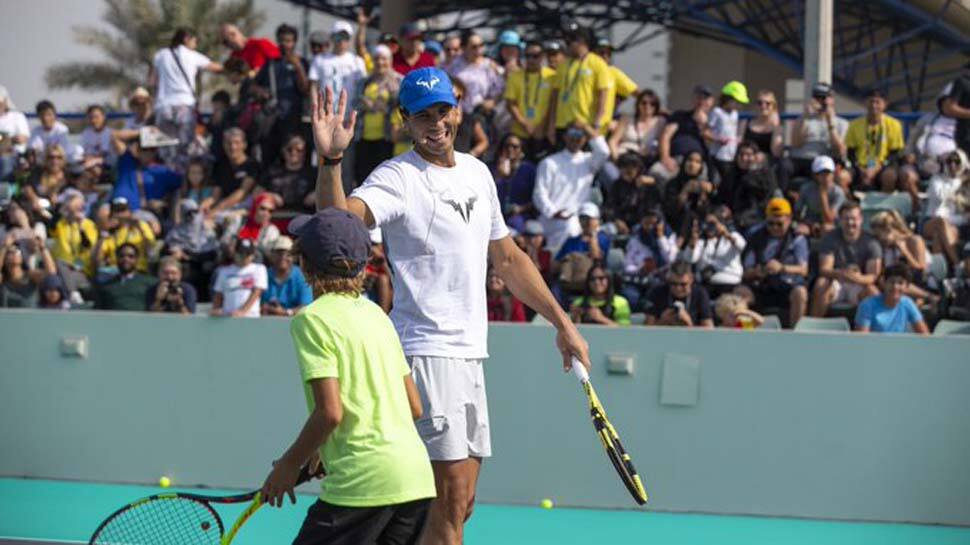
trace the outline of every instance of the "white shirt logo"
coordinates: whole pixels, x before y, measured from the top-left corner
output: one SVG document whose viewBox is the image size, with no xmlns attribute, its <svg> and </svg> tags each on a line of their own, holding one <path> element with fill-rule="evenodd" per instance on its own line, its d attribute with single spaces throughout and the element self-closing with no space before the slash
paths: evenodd
<svg viewBox="0 0 970 545">
<path fill-rule="evenodd" d="M 427 88 L 429 92 L 433 90 L 434 86 L 440 81 L 439 78 L 433 76 L 430 80 L 425 80 L 421 79 L 416 81 L 416 85 L 423 86 Z"/>
</svg>

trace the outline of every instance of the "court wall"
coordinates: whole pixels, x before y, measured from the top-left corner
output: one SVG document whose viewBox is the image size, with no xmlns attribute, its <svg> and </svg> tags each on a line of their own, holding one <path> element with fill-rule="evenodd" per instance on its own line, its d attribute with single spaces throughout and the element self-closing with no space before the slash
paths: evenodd
<svg viewBox="0 0 970 545">
<path fill-rule="evenodd" d="M 661 510 L 940 523 L 970 525 L 970 341 L 968 337 L 927 338 L 778 332 L 698 331 L 661 328 L 605 329 L 583 329 L 593 348 L 594 384 L 639 468 L 651 497 L 649 508 Z M 0 475 L 149 484 L 165 473 L 181 484 L 247 488 L 257 484 L 302 424 L 305 409 L 285 319 L 252 320 L 129 314 L 3 311 L 0 322 Z M 485 465 L 478 499 L 498 503 L 534 503 L 547 496 L 562 505 L 608 508 L 633 507 L 592 432 L 583 394 L 571 375 L 562 374 L 549 326 L 492 326 L 487 375 L 494 455 Z M 633 375 L 607 375 L 606 360 L 608 355 L 633 357 Z M 61 355 L 68 336 L 86 339 L 87 358 Z"/>
</svg>

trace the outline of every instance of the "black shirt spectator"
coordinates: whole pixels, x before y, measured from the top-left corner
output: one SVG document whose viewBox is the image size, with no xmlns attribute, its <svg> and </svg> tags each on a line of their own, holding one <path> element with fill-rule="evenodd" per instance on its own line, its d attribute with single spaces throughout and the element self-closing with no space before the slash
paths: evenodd
<svg viewBox="0 0 970 545">
<path fill-rule="evenodd" d="M 294 135 L 288 138 L 282 149 L 282 160 L 272 166 L 263 174 L 260 185 L 268 191 L 280 195 L 283 200 L 283 206 L 286 210 L 304 212 L 312 212 L 314 207 L 313 194 L 315 187 L 316 174 L 315 169 L 306 164 L 306 145 L 302 136 Z"/>
<path fill-rule="evenodd" d="M 957 126 L 955 138 L 958 147 L 970 154 L 970 117 L 968 113 L 970 109 L 970 63 L 964 67 L 964 74 L 959 77 L 948 86 L 948 92 L 943 104 L 943 114 L 957 119 Z M 957 108 L 964 111 L 962 116 Z"/>
<path fill-rule="evenodd" d="M 779 187 L 772 170 L 757 162 L 758 154 L 757 146 L 750 142 L 744 142 L 739 145 L 734 168 L 729 171 L 718 187 L 715 201 L 728 206 L 734 214 L 736 224 L 743 230 L 763 220 L 763 212 L 768 202 L 775 194 Z"/>
<path fill-rule="evenodd" d="M 699 152 L 706 157 L 707 155 L 707 149 L 702 137 L 702 128 L 697 122 L 694 110 L 679 110 L 672 113 L 667 124 L 674 123 L 678 126 L 671 140 L 671 154 L 673 157 L 684 156 L 692 152 Z"/>
<path fill-rule="evenodd" d="M 638 224 L 647 210 L 654 208 L 660 204 L 662 199 L 661 192 L 655 180 L 642 174 L 644 167 L 642 159 L 635 153 L 626 153 L 618 159 L 617 164 L 621 177 L 608 188 L 602 210 L 604 222 L 614 221 L 623 223 L 617 225 L 621 233 L 627 233 Z"/>
<path fill-rule="evenodd" d="M 195 312 L 197 300 L 197 292 L 191 284 L 181 281 L 182 273 L 179 261 L 172 257 L 164 257 L 159 264 L 159 282 L 149 287 L 145 292 L 145 301 L 146 307 L 149 311 L 156 312 L 191 314 Z"/>
<path fill-rule="evenodd" d="M 709 296 L 704 288 L 694 283 L 691 264 L 685 261 L 678 261 L 671 266 L 664 284 L 654 289 L 648 296 L 648 302 L 645 310 L 647 314 L 646 325 L 663 325 L 697 327 L 713 327 L 713 313 Z"/>
</svg>

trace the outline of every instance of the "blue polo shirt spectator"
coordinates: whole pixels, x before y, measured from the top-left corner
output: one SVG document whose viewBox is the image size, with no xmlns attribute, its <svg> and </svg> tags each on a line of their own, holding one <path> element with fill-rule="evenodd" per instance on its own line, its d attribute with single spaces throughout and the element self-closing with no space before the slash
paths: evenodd
<svg viewBox="0 0 970 545">
<path fill-rule="evenodd" d="M 268 276 L 268 288 L 262 293 L 261 304 L 261 311 L 263 315 L 277 316 L 291 316 L 297 313 L 300 309 L 313 301 L 312 291 L 299 267 L 294 264 L 294 260 L 291 252 L 293 243 L 289 237 L 281 236 L 273 242 L 266 257 L 270 265 Z"/>
<path fill-rule="evenodd" d="M 146 201 L 166 199 L 182 185 L 182 176 L 173 170 L 163 165 L 147 160 L 150 148 L 140 150 L 139 155 L 146 155 L 141 161 L 133 155 L 131 151 L 127 151 L 120 156 L 117 162 L 117 178 L 112 195 L 112 200 L 122 196 L 128 200 L 130 210 L 135 211 L 140 209 L 143 195 Z M 139 188 L 139 170 L 142 185 L 144 194 Z"/>
</svg>

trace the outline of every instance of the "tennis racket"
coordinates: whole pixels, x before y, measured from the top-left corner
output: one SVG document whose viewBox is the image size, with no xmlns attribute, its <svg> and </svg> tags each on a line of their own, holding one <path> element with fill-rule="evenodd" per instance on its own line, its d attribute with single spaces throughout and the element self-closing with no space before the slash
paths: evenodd
<svg viewBox="0 0 970 545">
<path fill-rule="evenodd" d="M 599 400 L 590 382 L 588 372 L 578 358 L 572 357 L 572 370 L 582 385 L 589 400 L 590 408 L 590 413 L 594 427 L 614 468 L 619 475 L 621 480 L 637 504 L 642 505 L 646 503 L 648 499 L 645 489 L 629 455 L 624 448 L 614 427 L 607 418 L 605 410 Z"/>
<path fill-rule="evenodd" d="M 187 493 L 165 493 L 145 497 L 119 509 L 100 524 L 89 541 L 89 545 L 229 545 L 241 527 L 263 504 L 259 490 L 242 494 L 227 496 L 211 496 Z M 224 532 L 223 522 L 211 504 L 236 504 L 251 502 L 231 527 L 228 533 Z M 305 465 L 299 474 L 297 486 L 323 474 L 322 470 L 316 473 L 310 474 L 309 465 Z"/>
</svg>

